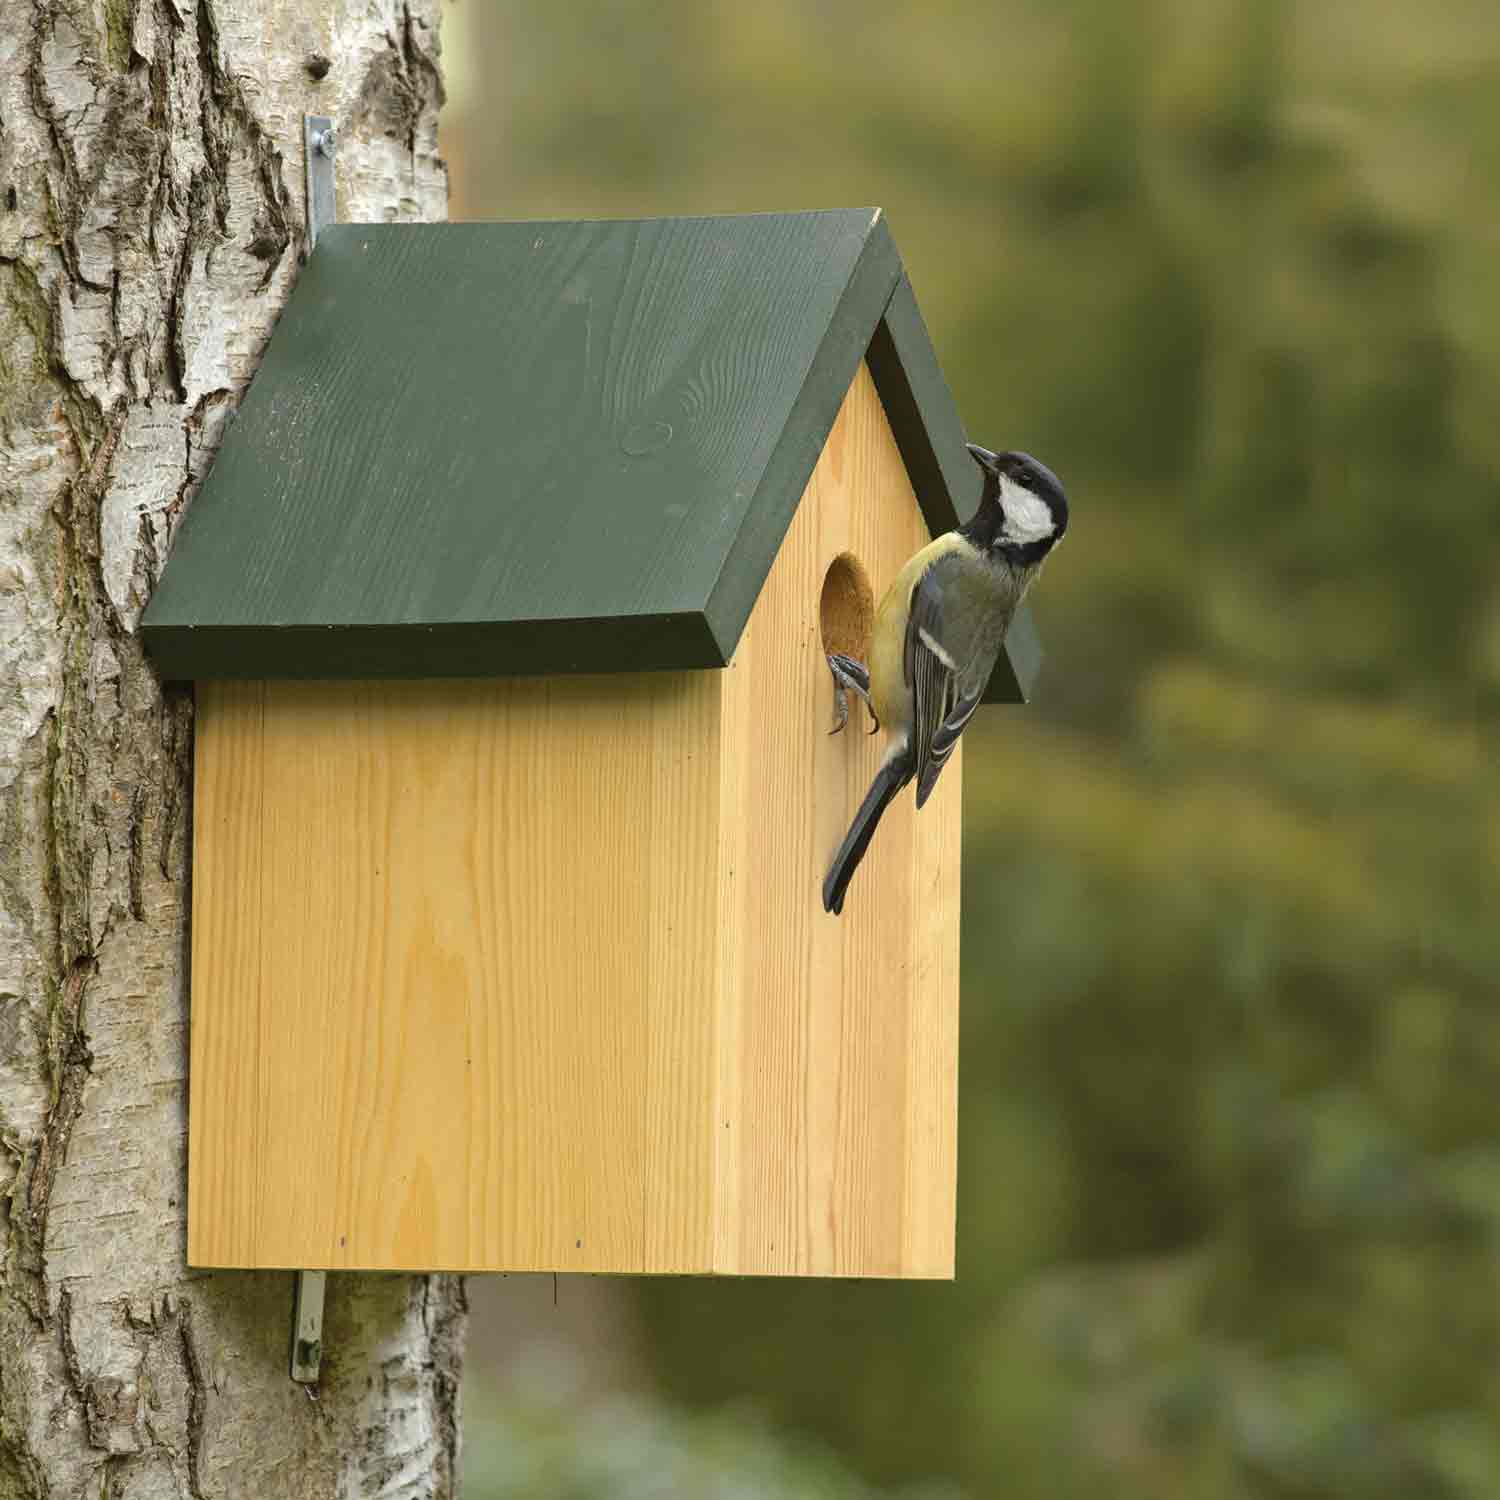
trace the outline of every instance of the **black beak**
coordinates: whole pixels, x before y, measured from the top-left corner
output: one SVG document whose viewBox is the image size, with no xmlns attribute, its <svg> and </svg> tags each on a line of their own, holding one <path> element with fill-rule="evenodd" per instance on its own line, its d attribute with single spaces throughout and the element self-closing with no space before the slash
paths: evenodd
<svg viewBox="0 0 1500 1500">
<path fill-rule="evenodd" d="M 967 443 L 967 449 L 970 455 L 981 469 L 993 472 L 998 456 L 993 452 L 973 443 Z"/>
</svg>

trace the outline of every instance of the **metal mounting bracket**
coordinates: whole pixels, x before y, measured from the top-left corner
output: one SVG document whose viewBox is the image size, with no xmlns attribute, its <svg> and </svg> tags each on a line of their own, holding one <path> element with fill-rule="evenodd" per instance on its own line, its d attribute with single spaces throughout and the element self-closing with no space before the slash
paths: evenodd
<svg viewBox="0 0 1500 1500">
<path fill-rule="evenodd" d="M 324 1299 L 327 1273 L 322 1271 L 297 1271 L 296 1276 L 295 1307 L 290 1363 L 290 1376 L 293 1381 L 306 1385 L 316 1384 L 319 1377 L 322 1348 L 322 1330 Z"/>
<path fill-rule="evenodd" d="M 304 151 L 309 249 L 313 248 L 322 229 L 336 220 L 335 165 L 336 138 L 332 117 L 307 114 L 304 118 Z M 326 1284 L 326 1271 L 297 1271 L 290 1362 L 291 1380 L 309 1386 L 317 1383 L 321 1366 L 323 1309 Z"/>
<path fill-rule="evenodd" d="M 334 162 L 336 145 L 334 126 L 331 117 L 307 114 L 304 118 L 304 153 L 306 172 L 307 225 L 310 248 L 315 245 L 319 234 L 324 227 L 336 221 L 337 211 L 336 207 Z"/>
</svg>

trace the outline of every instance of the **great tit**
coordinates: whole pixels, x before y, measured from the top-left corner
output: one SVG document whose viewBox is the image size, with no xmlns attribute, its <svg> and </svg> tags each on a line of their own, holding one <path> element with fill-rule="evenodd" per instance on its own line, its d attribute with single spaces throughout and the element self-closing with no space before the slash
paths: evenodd
<svg viewBox="0 0 1500 1500">
<path fill-rule="evenodd" d="M 849 881 L 867 849 L 881 815 L 899 791 L 915 777 L 917 808 L 926 802 L 961 733 L 982 698 L 1015 611 L 1051 550 L 1063 539 L 1068 523 L 1068 503 L 1061 483 L 1048 467 L 1022 452 L 995 453 L 970 443 L 967 448 L 984 475 L 979 507 L 967 524 L 932 541 L 906 563 L 879 605 L 873 628 L 868 666 L 848 656 L 830 653 L 828 660 L 835 681 L 836 733 L 848 722 L 847 689 L 864 698 L 878 727 L 884 726 L 891 739 L 886 755 L 832 862 L 823 885 L 824 910 L 840 913 Z"/>
</svg>

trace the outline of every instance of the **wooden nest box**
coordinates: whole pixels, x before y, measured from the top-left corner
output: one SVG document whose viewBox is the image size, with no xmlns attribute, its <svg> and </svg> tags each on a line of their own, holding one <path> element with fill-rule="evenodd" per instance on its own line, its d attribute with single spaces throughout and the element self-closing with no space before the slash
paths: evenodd
<svg viewBox="0 0 1500 1500">
<path fill-rule="evenodd" d="M 826 647 L 863 655 L 875 601 L 911 552 L 973 508 L 979 479 L 884 219 L 861 211 L 637 222 L 330 226 L 320 237 L 142 623 L 161 675 L 197 681 L 192 943 L 189 1261 L 214 1267 L 951 1277 L 954 1257 L 961 773 L 951 769 L 919 817 L 909 793 L 887 814 L 839 919 L 821 910 L 820 881 L 880 754 L 861 707 L 835 738 Z M 1018 702 L 1036 652 L 1023 616 L 990 694 Z"/>
</svg>

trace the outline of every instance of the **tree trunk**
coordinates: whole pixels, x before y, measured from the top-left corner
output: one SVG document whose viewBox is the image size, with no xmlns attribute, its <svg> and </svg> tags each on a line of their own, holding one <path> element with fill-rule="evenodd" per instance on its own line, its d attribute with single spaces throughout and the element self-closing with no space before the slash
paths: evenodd
<svg viewBox="0 0 1500 1500">
<path fill-rule="evenodd" d="M 306 254 L 300 117 L 311 111 L 337 120 L 340 217 L 358 221 L 443 217 L 447 182 L 437 154 L 438 0 L 0 0 L 0 1497 L 418 1497 L 456 1493 L 463 1291 L 457 1278 L 330 1276 L 322 1386 L 312 1396 L 287 1378 L 292 1275 L 190 1272 L 185 1263 L 186 960 L 192 692 L 156 681 L 133 634 L 170 542 Z"/>
</svg>

